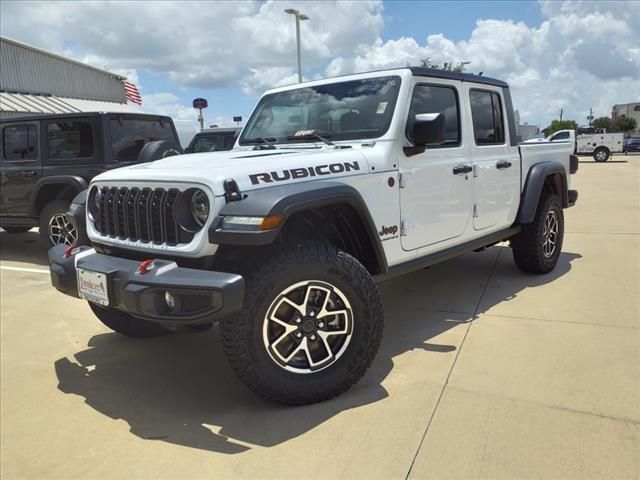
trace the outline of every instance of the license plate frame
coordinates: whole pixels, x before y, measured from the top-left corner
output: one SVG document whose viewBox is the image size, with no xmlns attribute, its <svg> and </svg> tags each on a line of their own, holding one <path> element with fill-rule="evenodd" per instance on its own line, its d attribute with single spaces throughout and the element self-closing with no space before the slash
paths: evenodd
<svg viewBox="0 0 640 480">
<path fill-rule="evenodd" d="M 78 296 L 93 303 L 105 306 L 109 306 L 109 293 L 108 276 L 106 273 L 89 270 L 82 268 L 76 268 L 77 277 L 78 291 Z"/>
</svg>

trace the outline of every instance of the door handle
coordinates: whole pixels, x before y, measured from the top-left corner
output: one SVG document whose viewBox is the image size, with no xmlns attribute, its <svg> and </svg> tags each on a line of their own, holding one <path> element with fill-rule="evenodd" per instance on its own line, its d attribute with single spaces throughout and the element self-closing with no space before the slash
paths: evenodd
<svg viewBox="0 0 640 480">
<path fill-rule="evenodd" d="M 456 175 L 460 175 L 467 174 L 471 172 L 472 172 L 473 168 L 471 165 L 465 164 L 461 164 L 463 165 L 456 165 L 453 169 L 453 174 Z"/>
<path fill-rule="evenodd" d="M 38 172 L 34 171 L 22 171 L 24 172 L 20 172 L 19 176 L 22 177 L 29 178 L 34 177 L 38 175 Z"/>
<path fill-rule="evenodd" d="M 513 164 L 509 161 L 505 160 L 501 160 L 496 163 L 497 169 L 503 169 L 510 168 L 512 165 Z"/>
</svg>

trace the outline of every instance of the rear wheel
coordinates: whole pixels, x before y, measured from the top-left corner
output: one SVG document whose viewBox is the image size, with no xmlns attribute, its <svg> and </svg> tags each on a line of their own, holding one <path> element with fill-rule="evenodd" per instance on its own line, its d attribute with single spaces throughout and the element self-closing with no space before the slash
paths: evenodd
<svg viewBox="0 0 640 480">
<path fill-rule="evenodd" d="M 39 221 L 40 239 L 43 245 L 48 247 L 60 244 L 63 244 L 68 246 L 77 244 L 78 238 L 78 231 L 72 217 L 66 215 L 71 202 L 64 200 L 55 200 L 48 203 L 41 211 Z"/>
<path fill-rule="evenodd" d="M 594 151 L 593 156 L 595 161 L 598 162 L 605 162 L 609 159 L 610 155 L 610 153 L 608 149 L 604 147 L 599 147 Z"/>
<path fill-rule="evenodd" d="M 352 256 L 331 246 L 317 243 L 306 243 L 281 252 L 273 258 L 251 269 L 245 276 L 246 285 L 245 304 L 239 316 L 224 321 L 221 329 L 225 354 L 235 372 L 249 388 L 272 401 L 292 405 L 308 404 L 327 400 L 345 391 L 360 379 L 371 364 L 380 345 L 383 329 L 383 307 L 377 287 L 368 271 Z"/>
<path fill-rule="evenodd" d="M 126 313 L 116 309 L 107 307 L 103 307 L 88 301 L 88 303 L 92 311 L 101 322 L 112 330 L 122 335 L 137 338 L 144 338 L 158 336 L 169 332 L 157 324 L 134 317 Z"/>
<path fill-rule="evenodd" d="M 523 225 L 520 233 L 511 239 L 511 244 L 516 265 L 525 272 L 542 274 L 547 273 L 554 269 L 558 261 L 561 251 L 564 233 L 564 222 L 562 206 L 559 197 L 554 194 L 543 192 L 538 207 L 533 223 Z"/>
</svg>

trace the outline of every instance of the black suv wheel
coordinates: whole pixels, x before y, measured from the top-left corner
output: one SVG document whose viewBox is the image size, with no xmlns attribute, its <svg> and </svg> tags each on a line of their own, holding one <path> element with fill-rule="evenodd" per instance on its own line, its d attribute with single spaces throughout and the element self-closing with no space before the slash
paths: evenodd
<svg viewBox="0 0 640 480">
<path fill-rule="evenodd" d="M 534 221 L 530 224 L 524 224 L 520 233 L 511 239 L 511 244 L 516 265 L 525 272 L 542 274 L 547 273 L 554 269 L 558 261 L 563 243 L 564 229 L 564 220 L 562 207 L 559 197 L 554 194 L 543 192 L 539 202 Z"/>
<path fill-rule="evenodd" d="M 329 245 L 309 242 L 280 252 L 273 258 L 253 268 L 245 277 L 246 284 L 245 305 L 238 317 L 224 320 L 221 331 L 225 354 L 235 372 L 248 387 L 267 398 L 276 402 L 293 405 L 309 404 L 325 400 L 342 393 L 359 380 L 371 364 L 380 345 L 383 329 L 383 308 L 379 292 L 369 272 L 352 256 Z"/>
<path fill-rule="evenodd" d="M 39 223 L 40 239 L 43 245 L 50 247 L 54 245 L 63 244 L 68 246 L 77 244 L 78 238 L 78 231 L 72 217 L 66 215 L 70 205 L 70 201 L 60 200 L 56 200 L 48 203 L 42 210 L 40 214 Z"/>
</svg>

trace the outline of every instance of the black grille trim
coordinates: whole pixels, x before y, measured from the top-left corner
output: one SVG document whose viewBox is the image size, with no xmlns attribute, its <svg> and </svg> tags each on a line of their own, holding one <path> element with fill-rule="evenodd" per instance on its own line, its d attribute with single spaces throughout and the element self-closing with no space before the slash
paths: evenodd
<svg viewBox="0 0 640 480">
<path fill-rule="evenodd" d="M 178 222 L 176 214 L 176 207 L 183 192 L 175 188 L 166 189 L 162 188 L 136 187 L 100 187 L 101 199 L 98 206 L 99 210 L 94 224 L 99 233 L 108 237 L 160 245 L 164 243 L 171 246 L 178 245 L 185 232 Z M 192 238 L 194 234 L 190 231 L 188 237 Z"/>
</svg>

